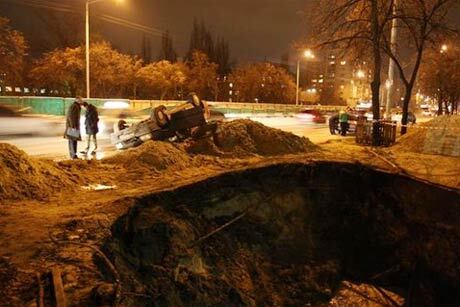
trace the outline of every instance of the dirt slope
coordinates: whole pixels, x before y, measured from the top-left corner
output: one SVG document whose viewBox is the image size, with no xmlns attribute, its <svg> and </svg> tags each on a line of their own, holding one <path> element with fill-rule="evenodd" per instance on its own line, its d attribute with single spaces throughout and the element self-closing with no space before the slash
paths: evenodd
<svg viewBox="0 0 460 307">
<path fill-rule="evenodd" d="M 67 174 L 54 163 L 49 161 L 31 158 L 26 153 L 12 145 L 4 143 L 0 143 L 0 201 L 8 199 L 12 200 L 27 199 L 36 199 L 41 200 L 61 189 L 70 186 L 76 180 Z"/>
<path fill-rule="evenodd" d="M 428 122 L 409 128 L 409 132 L 404 136 L 400 138 L 398 142 L 394 147 L 396 150 L 407 151 L 426 154 L 432 154 L 450 156 L 460 157 L 460 115 L 453 116 L 439 116 Z"/>
</svg>

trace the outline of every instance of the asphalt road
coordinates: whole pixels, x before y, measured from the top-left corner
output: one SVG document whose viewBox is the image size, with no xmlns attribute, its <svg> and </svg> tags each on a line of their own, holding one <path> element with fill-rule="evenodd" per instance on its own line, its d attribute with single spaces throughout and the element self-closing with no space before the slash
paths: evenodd
<svg viewBox="0 0 460 307">
<path fill-rule="evenodd" d="M 4 142 L 12 144 L 23 150 L 27 153 L 32 156 L 48 158 L 55 160 L 61 160 L 68 159 L 68 145 L 67 140 L 62 137 L 62 126 L 50 135 L 46 136 L 41 134 L 35 135 L 29 132 L 24 135 L 9 136 L 0 134 L 0 142 Z M 314 123 L 308 118 L 303 118 L 294 116 L 290 117 L 277 116 L 273 117 L 265 116 L 259 116 L 255 117 L 234 115 L 229 120 L 243 117 L 258 121 L 268 126 L 284 130 L 298 135 L 308 137 L 313 143 L 320 143 L 332 138 L 339 138 L 339 136 L 330 136 L 327 124 L 318 124 Z M 117 150 L 110 143 L 110 137 L 108 132 L 103 132 L 98 135 L 98 150 L 95 158 L 100 159 L 115 154 Z M 23 130 L 23 123 L 17 122 L 9 125 L 19 125 L 16 127 L 11 127 L 18 131 Z M 83 150 L 86 146 L 85 138 L 84 141 L 78 143 L 78 151 Z M 38 120 L 47 125 L 48 119 Z M 80 155 L 81 158 L 93 158 L 87 157 Z"/>
</svg>

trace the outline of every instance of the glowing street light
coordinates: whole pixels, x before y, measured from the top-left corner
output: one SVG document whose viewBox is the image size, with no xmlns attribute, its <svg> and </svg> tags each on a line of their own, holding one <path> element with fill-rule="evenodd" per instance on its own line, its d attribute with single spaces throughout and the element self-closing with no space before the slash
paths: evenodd
<svg viewBox="0 0 460 307">
<path fill-rule="evenodd" d="M 89 13 L 89 9 L 90 5 L 99 2 L 106 1 L 104 0 L 86 0 L 86 30 L 85 28 L 86 36 L 86 98 L 90 99 L 90 30 Z M 118 4 L 124 3 L 124 0 L 116 0 L 114 1 Z"/>
<path fill-rule="evenodd" d="M 441 48 L 440 52 L 443 53 L 447 52 L 448 48 L 449 47 L 445 44 L 444 43 L 441 47 Z"/>
<path fill-rule="evenodd" d="M 304 51 L 304 57 L 308 59 L 314 59 L 315 57 L 314 52 L 313 54 L 312 50 L 308 49 Z"/>
<path fill-rule="evenodd" d="M 361 79 L 364 78 L 365 78 L 365 72 L 363 70 L 359 70 L 356 72 L 356 76 Z"/>
<path fill-rule="evenodd" d="M 300 72 L 300 60 L 298 57 L 297 64 L 296 83 L 296 105 L 300 104 L 299 103 L 299 90 Z M 307 59 L 314 59 L 315 57 L 315 56 L 312 50 L 308 49 L 306 49 L 305 51 L 304 49 L 303 56 Z"/>
</svg>

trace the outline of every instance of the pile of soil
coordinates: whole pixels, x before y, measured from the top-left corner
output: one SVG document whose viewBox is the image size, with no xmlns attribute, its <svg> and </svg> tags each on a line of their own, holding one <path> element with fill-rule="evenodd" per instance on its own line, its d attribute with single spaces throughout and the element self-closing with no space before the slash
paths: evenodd
<svg viewBox="0 0 460 307">
<path fill-rule="evenodd" d="M 431 154 L 451 156 L 460 156 L 460 115 L 446 115 L 437 117 L 430 121 L 410 128 L 407 134 L 399 139 L 398 143 L 395 145 L 395 149 L 405 151 L 427 154 Z"/>
<path fill-rule="evenodd" d="M 124 290 L 137 293 L 139 297 L 127 297 L 124 303 L 128 306 L 142 306 L 151 304 L 181 306 L 256 306 L 260 305 L 281 306 L 326 305 L 340 290 L 341 282 L 348 279 L 399 290 L 399 295 L 403 297 L 409 293 L 409 300 L 416 305 L 457 305 L 460 301 L 460 269 L 457 265 L 460 234 L 459 208 L 454 205 L 459 196 L 458 192 L 441 189 L 403 177 L 380 172 L 350 164 L 325 163 L 312 165 L 298 164 L 283 164 L 226 174 L 175 189 L 144 196 L 113 224 L 112 233 L 105 246 L 122 277 Z"/>
<path fill-rule="evenodd" d="M 66 187 L 72 184 L 71 178 L 63 171 L 58 168 L 56 164 L 51 161 L 36 159 L 30 157 L 23 151 L 12 145 L 4 143 L 0 143 L 0 201 L 9 200 L 34 199 L 43 200 L 56 191 Z"/>
<path fill-rule="evenodd" d="M 318 148 L 306 138 L 297 136 L 291 133 L 277 129 L 268 127 L 260 123 L 244 119 L 219 124 L 217 131 L 214 136 L 212 141 L 208 139 L 203 140 L 191 145 L 188 151 L 192 153 L 208 154 L 213 155 L 228 155 L 232 156 L 251 155 L 271 156 L 289 154 L 295 154 L 315 151 Z"/>
<path fill-rule="evenodd" d="M 133 168 L 131 169 L 142 168 L 157 171 L 161 171 L 170 168 L 178 170 L 184 169 L 190 165 L 191 160 L 187 153 L 174 144 L 169 142 L 153 141 L 149 141 L 136 148 L 129 149 L 114 156 L 104 160 L 105 162 L 124 166 L 126 168 Z"/>
</svg>

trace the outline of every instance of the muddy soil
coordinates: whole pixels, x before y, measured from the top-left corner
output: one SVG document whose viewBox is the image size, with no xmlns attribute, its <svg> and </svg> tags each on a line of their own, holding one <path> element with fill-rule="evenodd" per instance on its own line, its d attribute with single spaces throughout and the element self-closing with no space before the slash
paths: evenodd
<svg viewBox="0 0 460 307">
<path fill-rule="evenodd" d="M 0 185 L 0 306 L 34 306 L 37 295 L 36 272 L 45 277 L 53 266 L 61 269 L 67 298 L 71 306 L 112 305 L 114 301 L 116 278 L 95 248 L 107 254 L 121 276 L 121 305 L 133 306 L 198 305 L 258 305 L 377 306 L 400 305 L 429 306 L 458 304 L 459 266 L 459 158 L 419 154 L 409 151 L 368 149 L 354 145 L 352 139 L 337 140 L 317 146 L 302 138 L 248 121 L 236 121 L 212 138 L 177 145 L 163 142 L 150 142 L 107 160 L 54 162 L 31 158 L 11 145 L 0 145 Z M 89 185 L 106 185 L 114 189 L 99 191 L 83 189 Z M 48 291 L 44 303 L 52 304 Z M 90 248 L 75 243 L 88 244 Z"/>
<path fill-rule="evenodd" d="M 412 306 L 460 305 L 460 222 L 459 191 L 440 188 L 432 185 L 350 164 L 334 163 L 296 164 L 275 165 L 227 174 L 167 191 L 148 195 L 137 199 L 133 207 L 112 225 L 112 236 L 104 244 L 122 277 L 122 283 L 126 290 L 143 296 L 125 297 L 123 303 L 129 306 L 151 305 L 166 306 L 215 305 L 238 306 L 270 305 L 277 306 L 327 305 L 338 291 L 344 279 L 391 289 Z"/>
</svg>

